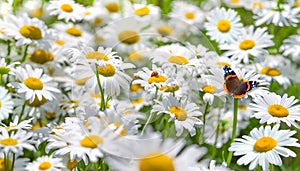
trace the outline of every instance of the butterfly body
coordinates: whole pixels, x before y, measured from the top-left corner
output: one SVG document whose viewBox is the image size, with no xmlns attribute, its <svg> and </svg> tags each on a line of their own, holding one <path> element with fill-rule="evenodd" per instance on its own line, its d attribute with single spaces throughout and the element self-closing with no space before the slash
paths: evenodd
<svg viewBox="0 0 300 171">
<path fill-rule="evenodd" d="M 244 81 L 239 79 L 234 71 L 228 66 L 224 66 L 223 68 L 224 72 L 224 77 L 225 81 L 224 85 L 224 89 L 226 93 L 233 95 L 234 98 L 241 98 L 249 91 L 254 88 L 258 86 L 258 82 L 256 81 Z"/>
</svg>

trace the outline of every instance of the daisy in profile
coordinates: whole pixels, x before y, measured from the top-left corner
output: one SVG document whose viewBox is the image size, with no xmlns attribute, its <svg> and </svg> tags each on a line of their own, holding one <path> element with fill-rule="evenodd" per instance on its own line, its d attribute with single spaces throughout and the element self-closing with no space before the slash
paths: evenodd
<svg viewBox="0 0 300 171">
<path fill-rule="evenodd" d="M 31 138 L 32 138 L 32 134 L 33 133 L 22 130 L 17 130 L 19 131 L 9 133 L 8 130 L 3 127 L 0 127 L 0 146 L 1 152 L 5 152 L 5 154 L 8 154 L 8 152 L 11 152 L 17 155 L 22 155 L 23 153 L 23 149 L 27 149 L 31 151 L 35 151 L 35 147 L 29 143 Z"/>
<path fill-rule="evenodd" d="M 269 164 L 273 164 L 278 166 L 282 166 L 282 161 L 280 155 L 286 158 L 290 156 L 295 158 L 297 154 L 284 146 L 293 147 L 300 147 L 300 145 L 295 138 L 290 137 L 295 134 L 297 131 L 283 130 L 279 130 L 279 124 L 277 124 L 273 127 L 269 126 L 263 127 L 262 125 L 259 129 L 255 128 L 250 132 L 250 136 L 245 135 L 240 138 L 236 138 L 234 143 L 231 144 L 229 151 L 233 151 L 235 156 L 241 156 L 237 161 L 237 165 L 246 165 L 250 164 L 249 166 L 249 170 L 252 170 L 259 165 L 262 167 L 263 171 L 268 171 Z"/>
<path fill-rule="evenodd" d="M 130 11 L 129 16 L 130 16 L 134 15 L 138 21 L 144 22 L 148 22 L 152 23 L 157 22 L 160 16 L 160 8 L 152 4 L 142 4 L 134 3 L 133 5 L 133 9 L 134 10 Z"/>
<path fill-rule="evenodd" d="M 285 3 L 273 1 L 267 1 L 263 7 L 261 8 L 256 8 L 256 10 L 253 10 L 254 14 L 254 19 L 256 19 L 255 24 L 257 26 L 264 24 L 271 24 L 271 23 L 277 26 L 283 27 L 284 26 L 293 26 L 295 27 L 299 22 L 298 13 L 299 15 L 300 9 L 300 8 L 294 8 L 293 5 Z"/>
<path fill-rule="evenodd" d="M 267 33 L 267 28 L 257 28 L 255 31 L 253 26 L 250 26 L 250 27 L 243 29 L 241 34 L 236 41 L 226 44 L 219 45 L 219 49 L 227 51 L 222 54 L 225 56 L 231 57 L 232 60 L 236 60 L 240 62 L 242 61 L 246 64 L 250 62 L 250 55 L 254 57 L 256 59 L 267 54 L 269 52 L 265 49 L 274 45 L 274 42 L 271 40 L 274 36 Z"/>
<path fill-rule="evenodd" d="M 1 103 L 0 108 L 0 121 L 1 121 L 8 118 L 10 113 L 14 112 L 13 111 L 13 109 L 14 101 L 13 103 L 11 95 L 7 92 L 9 91 L 3 87 L 0 87 L 0 105 Z"/>
<path fill-rule="evenodd" d="M 297 99 L 296 100 L 294 96 L 289 97 L 285 93 L 281 98 L 281 96 L 274 93 L 263 93 L 265 94 L 261 94 L 261 96 L 257 96 L 253 99 L 253 103 L 250 104 L 250 109 L 254 112 L 252 116 L 258 119 L 260 119 L 261 124 L 265 123 L 270 124 L 274 123 L 278 124 L 282 122 L 286 123 L 289 127 L 294 126 L 299 129 L 300 127 L 297 122 L 300 121 L 300 105 L 296 103 L 300 100 Z"/>
<path fill-rule="evenodd" d="M 74 22 L 79 21 L 83 19 L 84 7 L 81 5 L 76 3 L 72 0 L 52 0 L 54 1 L 50 1 L 49 6 L 48 4 L 47 10 L 49 10 L 51 16 L 52 15 L 58 16 L 58 20 L 63 19 L 67 22 L 70 20 Z"/>
<path fill-rule="evenodd" d="M 38 171 L 43 170 L 54 171 L 58 171 L 64 168 L 64 166 L 61 158 L 55 158 L 52 156 L 43 156 L 39 157 L 34 161 L 30 163 L 28 163 L 25 169 L 29 171 Z"/>
<path fill-rule="evenodd" d="M 202 12 L 200 8 L 195 5 L 187 3 L 188 2 L 178 1 L 174 1 L 172 4 L 172 12 L 168 15 L 170 15 L 170 17 L 179 19 L 183 21 L 188 24 L 200 24 L 203 22 L 204 18 L 203 12 Z"/>
<path fill-rule="evenodd" d="M 223 8 L 216 8 L 209 13 L 207 17 L 207 21 L 204 25 L 204 26 L 207 31 L 207 35 L 209 35 L 212 40 L 216 40 L 219 44 L 228 43 L 235 41 L 240 34 L 243 27 L 242 23 L 240 22 L 240 18 L 237 13 L 234 10 L 230 9 L 226 10 Z"/>
<path fill-rule="evenodd" d="M 280 48 L 280 52 L 281 51 L 284 57 L 285 56 L 291 57 L 292 60 L 299 63 L 300 61 L 300 55 L 299 57 L 300 51 L 300 35 L 292 35 L 283 41 L 283 42 Z"/>
<path fill-rule="evenodd" d="M 46 100 L 51 100 L 55 99 L 55 93 L 61 93 L 59 92 L 61 91 L 56 88 L 56 84 L 52 82 L 52 78 L 49 76 L 45 74 L 43 74 L 43 69 L 37 68 L 33 69 L 30 65 L 25 65 L 25 67 L 24 68 L 20 66 L 15 69 L 14 72 L 16 75 L 16 77 L 19 82 L 13 82 L 11 83 L 12 87 L 16 88 L 18 93 L 25 94 L 25 99 L 30 101 L 30 103 L 34 102 L 35 98 L 37 98 L 40 102 L 43 98 Z"/>
<path fill-rule="evenodd" d="M 164 114 L 162 113 L 170 115 L 170 117 L 169 122 L 170 122 L 174 121 L 176 130 L 176 135 L 178 136 L 182 135 L 184 129 L 188 130 L 188 131 L 192 137 L 196 134 L 196 127 L 200 127 L 203 123 L 202 122 L 198 117 L 202 115 L 202 114 L 199 109 L 199 108 L 195 103 L 189 102 L 187 98 L 183 97 L 180 101 L 175 97 L 173 95 L 169 94 L 168 96 L 164 96 L 162 100 L 163 101 L 156 101 L 156 103 L 153 107 L 150 113 Z"/>
<path fill-rule="evenodd" d="M 277 82 L 281 85 L 286 89 L 290 86 L 292 82 L 296 83 L 300 81 L 299 72 L 297 72 L 297 68 L 295 64 L 294 64 L 288 59 L 280 55 L 266 55 L 264 61 L 256 64 L 256 66 L 259 71 L 259 72 L 264 79 L 270 82 L 272 81 L 272 80 Z"/>
<path fill-rule="evenodd" d="M 16 45 L 19 46 L 33 44 L 43 49 L 50 49 L 52 45 L 51 43 L 55 38 L 56 34 L 54 30 L 52 29 L 47 28 L 47 27 L 43 21 L 36 18 L 30 18 L 26 15 L 19 16 L 17 17 L 12 15 L 8 15 L 7 17 L 10 21 L 5 30 L 3 31 L 10 37 L 12 37 L 17 40 Z"/>
</svg>

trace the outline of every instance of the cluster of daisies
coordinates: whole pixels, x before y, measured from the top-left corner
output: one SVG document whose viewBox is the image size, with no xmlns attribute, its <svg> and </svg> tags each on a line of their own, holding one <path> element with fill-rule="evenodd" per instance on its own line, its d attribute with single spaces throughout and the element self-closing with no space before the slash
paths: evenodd
<svg viewBox="0 0 300 171">
<path fill-rule="evenodd" d="M 55 0 L 46 1 L 29 0 L 21 1 L 0 1 L 0 170 L 56 171 L 65 170 L 79 171 L 83 170 L 150 171 L 169 171 L 262 170 L 267 171 L 281 168 L 286 170 L 299 169 L 297 161 L 290 157 L 295 157 L 300 147 L 296 133 L 300 128 L 300 113 L 299 94 L 285 93 L 293 88 L 299 91 L 300 81 L 299 67 L 300 61 L 300 36 L 297 30 L 300 24 L 300 1 L 296 0 L 277 1 L 271 0 L 235 0 L 173 1 L 129 0 L 99 0 L 89 1 Z M 229 77 L 224 77 L 224 68 L 231 68 Z M 258 83 L 250 88 L 249 82 Z M 241 90 L 239 96 L 233 95 Z M 224 91 L 230 86 L 230 91 Z"/>
</svg>

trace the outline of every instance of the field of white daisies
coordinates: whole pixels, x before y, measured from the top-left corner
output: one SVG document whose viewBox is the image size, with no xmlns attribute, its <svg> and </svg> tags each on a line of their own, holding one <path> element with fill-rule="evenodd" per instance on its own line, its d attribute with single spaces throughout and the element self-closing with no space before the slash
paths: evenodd
<svg viewBox="0 0 300 171">
<path fill-rule="evenodd" d="M 244 171 L 248 170 L 263 171 L 300 171 L 300 144 L 298 140 L 300 136 L 300 29 L 300 0 L 189 0 L 185 1 L 173 0 L 0 0 L 0 171 L 153 171 Z"/>
</svg>

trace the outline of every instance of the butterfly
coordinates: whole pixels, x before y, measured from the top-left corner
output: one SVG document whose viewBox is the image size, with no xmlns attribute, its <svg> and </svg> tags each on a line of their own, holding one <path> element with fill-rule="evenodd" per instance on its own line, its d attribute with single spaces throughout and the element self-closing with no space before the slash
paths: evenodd
<svg viewBox="0 0 300 171">
<path fill-rule="evenodd" d="M 244 97 L 245 94 L 252 89 L 258 86 L 260 84 L 256 81 L 244 81 L 239 79 L 236 74 L 230 67 L 225 65 L 223 68 L 224 72 L 224 77 L 225 81 L 224 85 L 224 89 L 226 93 L 233 95 L 234 98 L 240 98 Z"/>
</svg>

